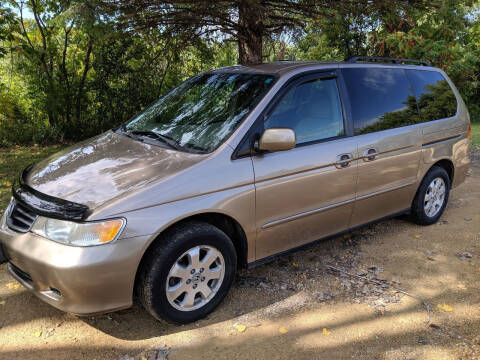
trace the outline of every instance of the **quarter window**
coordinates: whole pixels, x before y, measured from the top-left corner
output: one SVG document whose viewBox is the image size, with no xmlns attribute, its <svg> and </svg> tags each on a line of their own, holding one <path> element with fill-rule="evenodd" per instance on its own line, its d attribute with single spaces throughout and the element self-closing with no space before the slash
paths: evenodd
<svg viewBox="0 0 480 360">
<path fill-rule="evenodd" d="M 407 75 L 412 85 L 418 104 L 422 121 L 429 121 L 436 120 L 453 116 L 456 114 L 457 104 L 455 96 L 450 86 L 441 73 L 432 71 L 412 70 L 406 70 Z"/>
<path fill-rule="evenodd" d="M 306 143 L 325 139 L 340 136 L 344 134 L 344 126 L 342 109 L 337 86 L 336 79 L 318 79 L 303 83 L 290 90 L 277 106 L 273 112 L 265 122 L 265 129 L 276 127 L 286 127 L 294 130 L 297 138 L 297 144 Z"/>
<path fill-rule="evenodd" d="M 381 68 L 348 68 L 342 70 L 344 77 L 350 101 L 354 126 L 354 132 L 356 135 L 368 133 L 400 127 L 415 124 L 420 122 L 415 98 L 410 85 L 403 69 Z"/>
</svg>

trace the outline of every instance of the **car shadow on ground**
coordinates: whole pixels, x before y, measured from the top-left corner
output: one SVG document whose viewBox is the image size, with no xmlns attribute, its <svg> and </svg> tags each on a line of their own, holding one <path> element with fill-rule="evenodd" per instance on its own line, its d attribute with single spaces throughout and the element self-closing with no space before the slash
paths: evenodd
<svg viewBox="0 0 480 360">
<path fill-rule="evenodd" d="M 247 288 L 243 287 L 244 279 L 242 276 L 238 276 L 229 293 L 222 303 L 210 314 L 205 318 L 190 324 L 181 325 L 169 323 L 165 321 L 154 319 L 140 304 L 136 299 L 132 308 L 113 313 L 103 315 L 88 317 L 80 317 L 78 318 L 91 326 L 111 336 L 125 340 L 143 340 L 204 327 L 217 323 L 228 321 L 273 305 L 297 294 L 297 291 L 288 290 L 272 294 L 259 293 L 258 289 L 253 284 L 255 283 L 262 284 L 261 280 L 254 276 L 249 276 L 247 279 L 252 281 L 252 287 Z"/>
<path fill-rule="evenodd" d="M 392 328 L 377 332 L 359 339 L 351 339 L 326 343 L 321 341 L 310 347 L 301 346 L 297 340 L 313 336 L 322 339 L 323 325 L 308 322 L 294 329 L 289 329 L 288 336 L 281 337 L 275 332 L 251 334 L 248 330 L 241 337 L 237 336 L 234 341 L 225 341 L 225 334 L 209 337 L 199 342 L 172 349 L 177 358 L 194 358 L 192 354 L 203 354 L 212 358 L 219 354 L 241 354 L 245 358 L 266 358 L 274 353 L 274 348 L 295 349 L 295 358 L 304 359 L 318 358 L 319 354 L 328 354 L 330 359 L 341 359 L 354 356 L 352 349 L 364 349 L 363 355 L 372 355 L 381 353 L 383 344 L 392 344 L 388 351 L 396 358 L 412 358 L 419 346 L 424 348 L 441 343 L 444 350 L 450 352 L 456 348 L 471 355 L 478 350 L 478 346 L 467 342 L 463 330 L 466 320 L 462 317 L 450 320 L 448 328 L 443 325 L 432 321 L 414 329 L 399 331 Z M 223 317 L 222 310 L 210 319 L 205 319 L 194 324 L 182 326 L 165 324 L 149 318 L 145 311 L 135 307 L 115 314 L 96 317 L 92 325 L 104 329 L 113 336 L 132 330 L 134 324 L 145 329 L 151 327 L 152 332 L 147 331 L 137 337 L 160 336 L 202 327 L 228 319 Z M 65 345 L 54 348 L 35 350 L 36 358 L 47 359 L 79 359 L 94 358 L 101 352 L 112 353 L 117 350 L 108 346 L 96 347 Z M 328 328 L 334 335 L 352 326 L 360 329 L 366 328 L 379 318 L 374 314 L 365 312 L 360 314 L 353 313 L 346 319 L 331 319 L 328 323 Z M 401 310 L 387 313 L 382 317 L 384 321 L 398 322 L 400 318 L 405 318 L 422 312 L 423 306 L 417 302 Z M 0 358 L 9 359 L 24 358 L 24 349 L 0 350 Z M 138 349 L 134 345 L 122 347 L 122 353 L 139 353 Z M 289 314 L 279 314 L 275 321 L 282 324 L 288 321 Z M 280 359 L 291 358 L 292 351 L 278 354 L 271 358 Z M 433 303 L 442 301 L 447 294 L 441 293 L 429 300 Z M 480 328 L 480 321 L 476 319 L 469 319 L 470 328 Z M 104 321 L 113 325 L 101 327 Z M 222 307 L 228 307 L 228 299 Z"/>
</svg>

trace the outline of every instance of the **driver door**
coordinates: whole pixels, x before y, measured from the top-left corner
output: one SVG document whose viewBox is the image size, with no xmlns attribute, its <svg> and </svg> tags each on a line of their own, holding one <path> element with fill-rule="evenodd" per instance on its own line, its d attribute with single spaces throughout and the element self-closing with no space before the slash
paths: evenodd
<svg viewBox="0 0 480 360">
<path fill-rule="evenodd" d="M 337 83 L 336 71 L 307 76 L 290 85 L 276 105 L 264 119 L 264 129 L 276 127 L 288 127 L 294 130 L 297 138 L 296 147 L 292 150 L 260 154 L 252 158 L 255 175 L 256 199 L 256 225 L 257 229 L 256 258 L 260 259 L 307 243 L 332 234 L 348 229 L 355 199 L 355 191 L 357 171 L 357 145 L 355 139 L 347 136 L 343 110 Z"/>
</svg>

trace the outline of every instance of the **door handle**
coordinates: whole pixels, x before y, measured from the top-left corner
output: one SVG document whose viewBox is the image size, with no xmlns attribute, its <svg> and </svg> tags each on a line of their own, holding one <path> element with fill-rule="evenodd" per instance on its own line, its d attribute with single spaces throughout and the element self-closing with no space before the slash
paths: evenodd
<svg viewBox="0 0 480 360">
<path fill-rule="evenodd" d="M 345 168 L 349 166 L 351 161 L 353 161 L 353 157 L 352 154 L 348 153 L 344 153 L 337 156 L 337 160 L 335 164 L 336 167 L 340 169 L 343 168 Z"/>
<path fill-rule="evenodd" d="M 367 162 L 368 161 L 373 161 L 375 160 L 377 155 L 379 155 L 379 154 L 376 148 L 368 148 L 363 154 L 363 160 Z"/>
</svg>

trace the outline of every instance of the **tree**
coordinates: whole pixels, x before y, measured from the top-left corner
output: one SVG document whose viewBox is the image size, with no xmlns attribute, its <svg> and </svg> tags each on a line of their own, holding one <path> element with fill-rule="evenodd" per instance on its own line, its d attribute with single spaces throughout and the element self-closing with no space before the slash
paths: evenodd
<svg viewBox="0 0 480 360">
<path fill-rule="evenodd" d="M 66 0 L 62 1 L 46 0 L 10 0 L 6 6 L 0 5 L 0 38 L 0 146 L 16 143 L 45 143 L 81 140 L 118 125 L 190 76 L 209 68 L 235 64 L 232 43 L 207 42 L 201 39 L 190 40 L 188 47 L 183 39 L 175 38 L 163 39 L 161 31 L 155 30 L 140 34 L 131 34 L 116 30 L 114 24 L 97 20 L 94 9 L 82 0 Z"/>
<path fill-rule="evenodd" d="M 412 11 L 402 17 L 386 22 L 384 26 L 370 33 L 369 40 L 373 49 L 372 55 L 397 57 L 428 60 L 433 66 L 443 68 L 453 81 L 465 100 L 472 118 L 480 118 L 480 76 L 479 72 L 480 62 L 480 50 L 478 44 L 478 30 L 480 22 L 479 15 L 479 4 L 468 0 L 443 0 L 439 5 L 431 8 L 428 12 L 417 10 Z"/>
<path fill-rule="evenodd" d="M 225 36 L 238 43 L 238 61 L 242 64 L 257 64 L 263 61 L 263 42 L 266 36 L 297 27 L 303 27 L 309 19 L 321 17 L 328 8 L 343 6 L 351 1 L 319 0 L 223 0 L 217 1 L 203 0 L 103 0 L 99 5 L 126 29 L 133 30 L 141 30 L 162 27 L 168 35 L 173 36 L 184 34 L 191 38 L 205 36 Z"/>
<path fill-rule="evenodd" d="M 5 44 L 12 40 L 11 34 L 9 30 L 12 24 L 16 20 L 13 12 L 10 8 L 3 6 L 5 5 L 0 5 L 0 59 L 8 53 L 8 49 L 5 48 Z"/>
<path fill-rule="evenodd" d="M 286 59 L 309 60 L 340 60 L 351 55 L 377 55 L 426 59 L 436 66 L 443 67 L 460 91 L 468 106 L 473 121 L 480 118 L 480 8 L 478 0 L 375 0 L 235 0 L 214 2 L 209 0 L 6 0 L 0 3 L 0 147 L 13 144 L 44 143 L 81 140 L 117 125 L 126 120 L 190 76 L 209 69 L 241 63 L 253 63 Z M 385 117 L 384 121 L 410 121 L 407 113 L 398 112 Z M 442 98 L 435 92 L 436 100 Z"/>
<path fill-rule="evenodd" d="M 64 0 L 59 2 L 42 0 L 18 1 L 10 0 L 11 7 L 18 11 L 18 18 L 11 27 L 10 32 L 12 39 L 12 49 L 21 55 L 20 64 L 23 68 L 24 74 L 30 78 L 29 86 L 42 93 L 45 101 L 49 124 L 53 127 L 62 126 L 62 122 L 70 123 L 74 119 L 79 120 L 85 97 L 85 85 L 88 74 L 91 69 L 91 57 L 93 46 L 93 36 L 89 33 L 92 16 L 87 14 L 88 9 L 75 1 Z M 25 19 L 24 14 L 27 7 L 34 18 Z"/>
<path fill-rule="evenodd" d="M 162 28 L 170 35 L 187 34 L 188 38 L 203 36 L 224 36 L 238 43 L 238 63 L 243 64 L 257 64 L 262 62 L 264 41 L 266 37 L 286 31 L 299 28 L 304 29 L 310 22 L 333 16 L 341 16 L 346 30 L 342 35 L 348 35 L 351 28 L 361 25 L 367 27 L 373 25 L 368 23 L 372 13 L 385 13 L 393 10 L 399 13 L 410 7 L 425 8 L 428 0 L 403 0 L 399 1 L 383 0 L 223 0 L 216 1 L 202 0 L 93 0 L 99 2 L 101 8 L 108 13 L 126 29 L 135 30 Z M 364 39 L 351 39 L 358 44 Z"/>
</svg>

